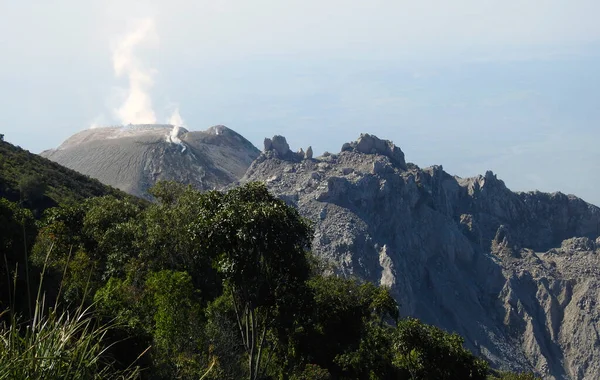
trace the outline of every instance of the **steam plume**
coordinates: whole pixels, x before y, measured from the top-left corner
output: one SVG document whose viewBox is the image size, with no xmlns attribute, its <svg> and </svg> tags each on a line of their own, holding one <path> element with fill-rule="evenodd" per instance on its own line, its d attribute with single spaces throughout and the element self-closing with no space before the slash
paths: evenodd
<svg viewBox="0 0 600 380">
<path fill-rule="evenodd" d="M 168 123 L 174 126 L 182 127 L 186 125 L 180 114 L 179 107 L 176 107 L 169 118 Z"/>
<path fill-rule="evenodd" d="M 180 114 L 179 109 L 177 106 L 169 118 L 168 123 L 169 124 L 173 125 L 173 128 L 170 134 L 170 141 L 177 144 L 181 144 L 181 141 L 178 136 L 180 131 L 180 127 L 184 126 L 184 122 Z"/>
<path fill-rule="evenodd" d="M 184 122 L 180 114 L 178 106 L 176 107 L 173 112 L 169 118 L 168 123 L 174 126 L 170 133 L 167 137 L 167 141 L 173 143 L 180 145 L 182 148 L 182 154 L 186 149 L 186 147 L 178 136 L 180 131 L 180 127 L 184 126 Z"/>
<path fill-rule="evenodd" d="M 156 123 L 156 116 L 152 106 L 152 101 L 148 92 L 154 83 L 153 78 L 154 70 L 150 69 L 144 67 L 134 53 L 134 48 L 145 43 L 156 44 L 158 41 L 154 20 L 152 19 L 146 19 L 139 23 L 135 30 L 123 37 L 113 49 L 113 65 L 115 73 L 118 77 L 125 76 L 128 78 L 129 85 L 124 103 L 115 112 L 122 124 L 152 124 Z"/>
</svg>

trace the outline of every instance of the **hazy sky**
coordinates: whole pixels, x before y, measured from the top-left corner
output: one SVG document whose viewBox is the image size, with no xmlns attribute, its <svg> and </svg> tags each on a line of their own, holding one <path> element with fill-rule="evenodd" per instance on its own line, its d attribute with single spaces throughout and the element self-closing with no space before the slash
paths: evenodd
<svg viewBox="0 0 600 380">
<path fill-rule="evenodd" d="M 447 172 L 465 177 L 492 170 L 513 190 L 563 191 L 600 205 L 600 29 L 598 0 L 464 0 L 360 1 L 344 0 L 162 1 L 0 0 L 0 130 L 6 140 L 35 152 L 55 147 L 75 132 L 91 126 L 148 120 L 162 122 L 182 120 L 189 130 L 202 130 L 214 124 L 226 124 L 262 148 L 262 138 L 282 133 L 294 150 L 312 145 L 317 155 L 325 151 L 338 152 L 344 142 L 355 140 L 362 131 L 392 140 L 403 149 L 408 160 L 422 167 L 441 163 Z"/>
</svg>

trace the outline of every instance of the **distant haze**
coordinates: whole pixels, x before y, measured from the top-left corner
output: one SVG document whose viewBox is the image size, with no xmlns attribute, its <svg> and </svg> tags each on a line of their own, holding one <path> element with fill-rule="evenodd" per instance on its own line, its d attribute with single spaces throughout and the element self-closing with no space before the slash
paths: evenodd
<svg viewBox="0 0 600 380">
<path fill-rule="evenodd" d="M 54 147 L 79 130 L 98 125 L 174 121 L 190 130 L 202 130 L 217 123 L 229 126 L 261 148 L 263 138 L 282 133 L 294 149 L 312 145 L 317 155 L 325 151 L 337 152 L 344 142 L 356 139 L 362 131 L 393 140 L 406 154 L 406 160 L 422 166 L 441 163 L 446 171 L 465 177 L 492 170 L 513 190 L 563 191 L 600 205 L 600 25 L 597 21 L 600 5 L 597 0 L 551 0 L 540 2 L 514 0 L 398 1 L 203 1 L 59 0 L 50 2 L 34 1 L 4 1 L 0 7 L 0 130 L 6 140 L 35 152 Z"/>
</svg>

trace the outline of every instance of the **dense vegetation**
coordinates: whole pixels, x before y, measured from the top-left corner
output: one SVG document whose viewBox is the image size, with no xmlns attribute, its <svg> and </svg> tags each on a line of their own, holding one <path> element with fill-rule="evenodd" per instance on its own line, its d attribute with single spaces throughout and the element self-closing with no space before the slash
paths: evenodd
<svg viewBox="0 0 600 380">
<path fill-rule="evenodd" d="M 486 363 L 463 348 L 463 338 L 398 314 L 398 308 L 387 289 L 353 279 L 324 275 L 326 265 L 310 255 L 311 225 L 292 208 L 270 195 L 262 184 L 253 183 L 223 193 L 214 191 L 205 193 L 164 181 L 151 190 L 157 202 L 151 205 L 117 194 L 85 198 L 85 192 L 65 197 L 74 200 L 46 210 L 41 220 L 21 204 L 0 198 L 0 379 L 34 378 L 44 374 L 44 378 L 251 379 L 534 379 L 531 375 L 493 374 Z M 0 178 L 13 177 L 2 170 Z M 3 168 L 12 160 L 3 159 Z"/>
<path fill-rule="evenodd" d="M 0 198 L 5 198 L 14 202 L 21 202 L 36 214 L 40 214 L 44 209 L 71 202 L 76 202 L 90 197 L 108 195 L 124 198 L 125 194 L 117 190 L 106 186 L 97 181 L 35 154 L 29 152 L 0 139 Z"/>
</svg>

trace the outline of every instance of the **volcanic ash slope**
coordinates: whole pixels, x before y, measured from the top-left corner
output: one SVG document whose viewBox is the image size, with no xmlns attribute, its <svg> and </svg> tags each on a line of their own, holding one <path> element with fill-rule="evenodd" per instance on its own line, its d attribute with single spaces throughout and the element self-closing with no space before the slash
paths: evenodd
<svg viewBox="0 0 600 380">
<path fill-rule="evenodd" d="M 171 180 L 192 185 L 201 190 L 209 190 L 222 187 L 240 179 L 252 162 L 259 154 L 259 150 L 243 137 L 234 131 L 224 126 L 214 126 L 205 131 L 196 131 L 190 132 L 183 128 L 175 128 L 171 125 L 130 125 L 122 127 L 109 127 L 89 129 L 78 133 L 66 140 L 58 149 L 45 151 L 41 155 L 62 165 L 99 180 L 105 184 L 115 187 L 137 196 L 148 198 L 147 190 L 159 180 Z"/>
<path fill-rule="evenodd" d="M 469 348 L 490 360 L 494 367 L 517 370 L 534 370 L 548 379 L 596 379 L 600 371 L 600 337 L 598 333 L 600 289 L 600 209 L 573 196 L 535 192 L 513 193 L 491 171 L 482 176 L 464 179 L 446 174 L 441 166 L 423 168 L 405 162 L 403 152 L 391 142 L 363 134 L 357 142 L 344 144 L 340 154 L 327 154 L 313 160 L 312 151 L 293 153 L 282 136 L 265 140 L 265 150 L 251 166 L 241 182 L 263 180 L 271 191 L 298 208 L 304 216 L 315 222 L 314 252 L 331 262 L 338 274 L 355 276 L 390 287 L 405 316 L 413 316 L 464 336 Z"/>
</svg>

